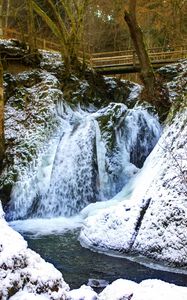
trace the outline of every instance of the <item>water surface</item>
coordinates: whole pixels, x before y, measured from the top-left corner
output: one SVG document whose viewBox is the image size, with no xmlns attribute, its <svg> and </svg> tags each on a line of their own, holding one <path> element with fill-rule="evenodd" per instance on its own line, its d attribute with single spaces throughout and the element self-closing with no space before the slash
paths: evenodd
<svg viewBox="0 0 187 300">
<path fill-rule="evenodd" d="M 111 282 L 119 278 L 122 278 L 139 282 L 145 279 L 159 279 L 179 285 L 187 286 L 187 275 L 185 274 L 174 273 L 150 268 L 136 262 L 120 257 L 114 257 L 90 251 L 90 249 L 82 248 L 77 239 L 78 233 L 69 231 L 61 235 L 49 235 L 37 237 L 33 237 L 29 235 L 24 235 L 29 245 L 29 247 L 37 252 L 47 261 L 52 263 L 58 270 L 62 272 L 64 278 L 71 288 L 78 288 L 83 284 L 87 284 L 89 278 L 99 279 L 103 279 Z"/>
</svg>

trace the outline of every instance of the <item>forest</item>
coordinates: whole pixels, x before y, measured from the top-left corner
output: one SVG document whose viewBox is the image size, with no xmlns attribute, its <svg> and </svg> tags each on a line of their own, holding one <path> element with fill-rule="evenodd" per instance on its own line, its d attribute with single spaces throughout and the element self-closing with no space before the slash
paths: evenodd
<svg viewBox="0 0 187 300">
<path fill-rule="evenodd" d="M 0 300 L 165 300 L 187 300 L 187 128 L 187 1 L 181 0 L 0 0 Z"/>
<path fill-rule="evenodd" d="M 59 36 L 56 36 L 52 28 L 52 24 L 46 24 L 45 19 L 39 14 L 30 12 L 30 6 L 31 2 L 39 7 L 56 24 L 57 18 L 60 31 L 62 35 L 66 32 L 67 43 L 71 43 L 80 50 L 93 53 L 95 52 L 116 51 L 131 49 L 133 46 L 128 29 L 124 21 L 124 10 L 128 5 L 128 1 L 122 0 L 103 0 L 95 1 L 89 0 L 67 1 L 51 1 L 47 0 L 35 1 L 14 1 L 2 1 L 3 30 L 8 34 L 12 34 L 7 30 L 13 29 L 19 32 L 22 40 L 41 38 L 46 40 L 53 41 L 58 44 L 60 43 Z M 137 3 L 137 18 L 144 34 L 145 41 L 148 48 L 152 48 L 161 47 L 166 48 L 175 46 L 185 44 L 187 34 L 186 23 L 186 1 L 182 0 L 162 0 L 148 1 L 139 0 Z M 32 31 L 32 37 L 28 34 Z M 75 30 L 73 33 L 73 25 Z"/>
</svg>

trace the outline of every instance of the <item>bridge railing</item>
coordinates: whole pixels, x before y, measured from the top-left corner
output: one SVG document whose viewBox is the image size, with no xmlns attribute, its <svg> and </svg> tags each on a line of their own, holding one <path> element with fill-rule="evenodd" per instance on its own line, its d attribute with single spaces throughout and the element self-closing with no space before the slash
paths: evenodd
<svg viewBox="0 0 187 300">
<path fill-rule="evenodd" d="M 39 49 L 48 50 L 60 51 L 60 46 L 59 44 L 49 40 L 40 38 L 36 38 L 36 42 L 37 46 Z M 3 35 L 5 39 L 14 39 L 23 40 L 23 41 L 27 40 L 29 34 L 21 33 L 13 29 L 7 28 L 3 30 L 5 31 L 4 32 Z"/>
<path fill-rule="evenodd" d="M 38 49 L 54 51 L 58 51 L 58 53 L 61 49 L 60 44 L 47 39 L 37 38 L 36 39 L 36 44 Z M 6 28 L 4 31 L 3 35 L 5 39 L 16 39 L 24 41 L 28 40 L 28 34 L 22 33 L 19 32 L 14 29 Z M 79 51 L 79 56 L 81 61 L 85 60 L 88 65 L 90 61 L 90 54 L 84 51 Z"/>
<path fill-rule="evenodd" d="M 139 64 L 139 63 L 135 50 L 126 49 L 128 50 L 118 51 L 104 52 L 94 53 L 90 54 L 90 53 L 84 51 L 80 51 L 79 57 L 81 61 L 85 60 L 87 64 L 93 67 L 104 67 L 110 65 L 131 65 L 135 66 Z M 185 58 L 187 58 L 187 45 L 175 46 L 173 49 L 160 47 L 148 49 L 149 56 L 151 61 L 153 62 L 165 60 L 165 61 L 174 60 Z M 47 50 L 60 51 L 60 44 L 54 42 L 50 40 L 40 38 L 36 38 L 37 47 L 40 49 Z M 4 31 L 4 38 L 11 39 L 27 40 L 29 35 L 18 32 L 14 29 L 6 28 Z"/>
<path fill-rule="evenodd" d="M 95 67 L 113 65 L 132 65 L 136 66 L 135 65 L 139 64 L 138 58 L 135 51 L 131 50 L 127 50 L 127 51 L 112 52 L 108 52 L 96 53 L 92 54 L 90 60 L 92 66 Z M 187 57 L 187 45 L 182 45 L 184 46 L 176 46 L 175 49 L 171 49 L 159 48 L 148 49 L 149 57 L 152 62 L 166 60 L 174 60 L 185 58 Z"/>
</svg>

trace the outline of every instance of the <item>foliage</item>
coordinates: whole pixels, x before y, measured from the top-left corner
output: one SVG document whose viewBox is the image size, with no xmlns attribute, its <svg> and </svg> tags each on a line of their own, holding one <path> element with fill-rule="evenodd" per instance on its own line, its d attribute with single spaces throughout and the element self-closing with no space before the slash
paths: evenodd
<svg viewBox="0 0 187 300">
<path fill-rule="evenodd" d="M 81 21 L 82 30 L 77 27 L 82 36 L 79 40 L 80 43 L 79 48 L 83 47 L 83 36 L 84 38 L 84 45 L 87 51 L 96 52 L 122 50 L 132 47 L 132 43 L 128 32 L 128 28 L 124 26 L 124 22 L 123 17 L 124 13 L 124 9 L 128 1 L 126 0 L 91 0 L 87 1 L 81 0 L 76 1 L 70 0 L 63 1 L 47 0 L 33 0 L 55 23 L 56 19 L 51 3 L 60 14 L 61 19 L 64 23 L 69 32 L 70 27 L 74 28 Z M 137 19 L 143 31 L 146 43 L 148 48 L 159 47 L 171 48 L 179 44 L 185 43 L 187 36 L 187 29 L 186 25 L 187 17 L 187 2 L 184 0 L 153 0 L 149 1 L 143 0 L 137 1 Z M 27 20 L 26 0 L 3 0 L 4 21 L 4 25 L 18 30 L 22 33 L 22 37 L 25 41 L 27 39 L 26 35 L 28 31 Z M 54 42 L 59 42 L 58 37 L 53 35 L 41 16 L 35 15 L 36 33 L 37 37 L 48 39 Z M 64 5 L 68 7 L 68 12 L 64 9 Z M 86 8 L 82 6 L 85 2 Z M 58 22 L 57 28 L 60 29 Z M 9 10 L 7 7 L 9 2 Z"/>
</svg>

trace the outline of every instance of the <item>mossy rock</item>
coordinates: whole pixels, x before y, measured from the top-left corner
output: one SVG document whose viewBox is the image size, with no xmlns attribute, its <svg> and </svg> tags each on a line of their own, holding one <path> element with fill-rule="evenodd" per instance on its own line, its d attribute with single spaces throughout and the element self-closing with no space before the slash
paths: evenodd
<svg viewBox="0 0 187 300">
<path fill-rule="evenodd" d="M 0 199 L 2 203 L 3 207 L 5 207 L 10 199 L 10 195 L 11 195 L 12 188 L 17 179 L 18 175 L 17 173 L 12 170 L 8 171 L 6 168 L 6 170 L 2 175 L 1 173 L 0 186 Z"/>
<path fill-rule="evenodd" d="M 176 99 L 174 103 L 172 105 L 170 109 L 169 113 L 165 122 L 167 124 L 171 124 L 177 113 L 183 111 L 185 109 L 187 109 L 187 94 L 184 94 L 182 95 Z"/>
<path fill-rule="evenodd" d="M 180 63 L 176 64 L 173 64 L 162 67 L 155 72 L 161 76 L 161 77 L 167 81 L 173 80 L 173 79 L 181 73 L 182 69 L 182 64 Z"/>
<path fill-rule="evenodd" d="M 100 116 L 97 117 L 97 121 L 98 121 L 101 132 L 101 135 L 104 140 L 106 144 L 107 150 L 108 150 L 110 154 L 113 150 L 116 144 L 116 135 L 115 130 L 119 129 L 121 120 L 124 119 L 125 116 L 127 112 L 127 108 L 125 105 L 121 104 L 111 103 L 109 106 L 104 109 L 100 110 Z"/>
</svg>

